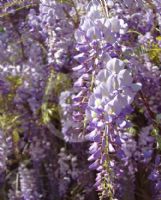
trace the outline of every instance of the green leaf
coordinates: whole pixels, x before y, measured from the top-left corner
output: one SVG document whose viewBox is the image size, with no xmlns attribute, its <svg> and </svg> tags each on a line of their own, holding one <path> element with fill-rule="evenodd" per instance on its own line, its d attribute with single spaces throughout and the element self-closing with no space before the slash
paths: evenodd
<svg viewBox="0 0 161 200">
<path fill-rule="evenodd" d="M 161 136 L 159 135 L 156 136 L 157 144 L 157 149 L 161 150 Z"/>
<path fill-rule="evenodd" d="M 157 136 L 158 134 L 158 129 L 154 128 L 151 132 L 152 137 L 153 136 Z"/>
<path fill-rule="evenodd" d="M 3 27 L 1 25 L 0 27 L 0 33 L 4 33 L 5 31 Z"/>
<path fill-rule="evenodd" d="M 17 76 L 9 76 L 6 78 L 14 87 L 15 88 L 19 87 L 22 83 L 23 82 L 21 77 Z"/>
<path fill-rule="evenodd" d="M 19 135 L 18 130 L 16 129 L 14 129 L 12 135 L 13 133 L 13 141 L 14 143 L 18 143 L 20 138 Z"/>
<path fill-rule="evenodd" d="M 156 40 L 161 41 L 161 36 L 157 36 L 156 39 Z"/>
</svg>

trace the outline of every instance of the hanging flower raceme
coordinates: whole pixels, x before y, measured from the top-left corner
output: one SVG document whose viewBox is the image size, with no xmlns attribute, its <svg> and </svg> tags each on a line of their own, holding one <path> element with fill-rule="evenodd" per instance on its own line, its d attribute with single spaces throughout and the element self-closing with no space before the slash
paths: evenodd
<svg viewBox="0 0 161 200">
<path fill-rule="evenodd" d="M 88 107 L 86 113 L 87 118 L 89 122 L 89 129 L 92 130 L 87 136 L 88 139 L 93 142 L 90 148 L 90 155 L 89 160 L 95 161 L 90 166 L 90 168 L 95 169 L 99 171 L 96 181 L 96 185 L 98 189 L 103 191 L 102 195 L 103 194 L 112 197 L 114 192 L 113 184 L 115 177 L 112 175 L 111 168 L 115 164 L 115 160 L 112 159 L 116 158 L 123 159 L 125 153 L 120 145 L 123 141 L 122 136 L 118 134 L 118 130 L 122 128 L 128 124 L 125 117 L 129 112 L 130 105 L 133 101 L 136 94 L 141 87 L 141 83 L 133 83 L 133 79 L 131 74 L 129 70 L 125 68 L 125 63 L 117 58 L 113 58 L 108 61 L 104 69 L 100 70 L 100 71 L 96 77 L 95 82 L 96 87 L 95 87 L 91 96 L 88 102 Z"/>
<path fill-rule="evenodd" d="M 86 15 L 81 18 L 80 24 L 78 28 L 75 32 L 75 37 L 77 44 L 76 48 L 79 53 L 74 57 L 79 65 L 73 68 L 73 76 L 76 80 L 74 83 L 74 95 L 72 96 L 73 116 L 73 120 L 77 122 L 77 116 L 81 116 L 85 117 L 85 111 L 87 107 L 89 98 L 93 89 L 95 76 L 104 66 L 108 62 L 111 57 L 115 55 L 115 47 L 119 39 L 119 35 L 124 34 L 126 31 L 127 27 L 123 20 L 116 17 L 111 17 L 107 16 L 107 14 L 103 9 L 100 3 L 91 1 L 93 2 L 89 3 Z M 80 126 L 79 132 L 84 133 L 84 125 L 82 122 L 82 126 Z"/>
</svg>

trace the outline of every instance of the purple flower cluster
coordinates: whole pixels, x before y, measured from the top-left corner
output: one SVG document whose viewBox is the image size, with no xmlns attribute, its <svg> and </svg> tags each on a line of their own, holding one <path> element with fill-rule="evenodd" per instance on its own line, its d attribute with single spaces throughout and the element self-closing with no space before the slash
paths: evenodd
<svg viewBox="0 0 161 200">
<path fill-rule="evenodd" d="M 161 149 L 161 16 L 161 5 L 159 0 L 50 0 L 23 0 L 19 1 L 11 0 L 0 1 L 0 199 L 11 200 L 96 200 L 100 199 L 119 200 L 161 200 L 161 167 L 160 163 Z"/>
<path fill-rule="evenodd" d="M 117 133 L 117 130 L 124 128 L 128 122 L 125 118 L 126 114 L 128 114 L 130 110 L 130 104 L 132 103 L 137 92 L 142 86 L 138 83 L 133 83 L 132 77 L 128 69 L 125 69 L 125 63 L 120 60 L 116 58 L 113 58 L 108 61 L 106 66 L 104 69 L 100 70 L 95 79 L 96 85 L 90 98 L 88 102 L 88 106 L 86 114 L 88 121 L 90 121 L 89 127 L 94 127 L 91 133 L 88 134 L 88 139 L 94 142 L 90 148 L 91 155 L 89 160 L 94 160 L 94 163 L 89 166 L 100 171 L 98 175 L 96 180 L 96 184 L 99 190 L 104 190 L 103 186 L 105 181 L 109 182 L 109 177 L 112 170 L 106 168 L 111 168 L 114 163 L 106 163 L 110 153 L 114 154 L 115 153 L 117 158 L 123 159 L 125 155 L 124 148 L 119 148 L 120 144 L 118 143 L 124 144 L 124 134 L 119 135 L 119 130 Z M 104 167 L 104 173 L 102 170 Z"/>
</svg>

